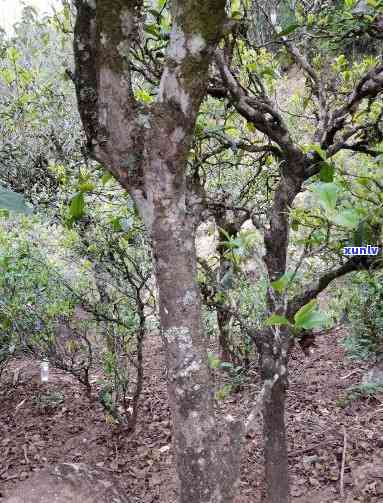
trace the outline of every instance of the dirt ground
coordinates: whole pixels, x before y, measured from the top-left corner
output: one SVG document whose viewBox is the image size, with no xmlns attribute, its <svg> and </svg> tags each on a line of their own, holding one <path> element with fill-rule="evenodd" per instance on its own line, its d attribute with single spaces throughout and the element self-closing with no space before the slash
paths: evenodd
<svg viewBox="0 0 383 503">
<path fill-rule="evenodd" d="M 141 401 L 139 423 L 134 434 L 129 437 L 122 436 L 115 427 L 106 423 L 102 407 L 96 401 L 92 402 L 87 398 L 85 392 L 72 377 L 55 370 L 48 385 L 39 383 L 39 367 L 34 361 L 18 360 L 11 365 L 0 386 L 0 502 L 9 489 L 45 466 L 59 462 L 79 462 L 90 463 L 114 472 L 134 503 L 175 503 L 175 484 L 172 466 L 170 421 L 167 406 L 163 357 L 158 337 L 151 336 L 146 343 L 145 385 Z M 297 348 L 292 355 L 287 416 L 293 503 L 383 502 L 383 394 L 367 399 L 358 399 L 346 405 L 343 400 L 347 388 L 358 383 L 366 366 L 345 359 L 340 343 L 343 331 L 337 331 L 320 337 L 314 354 L 306 358 Z M 243 457 L 242 478 L 238 503 L 259 503 L 262 492 L 262 435 L 260 430 L 246 439 L 246 447 Z M 222 407 L 241 415 L 246 414 L 259 387 L 256 377 L 253 382 L 246 385 L 242 391 L 230 397 Z M 39 401 L 39 395 L 55 392 L 59 403 L 51 410 L 46 410 Z M 340 493 L 343 452 L 345 448 L 343 477 L 344 499 Z"/>
</svg>

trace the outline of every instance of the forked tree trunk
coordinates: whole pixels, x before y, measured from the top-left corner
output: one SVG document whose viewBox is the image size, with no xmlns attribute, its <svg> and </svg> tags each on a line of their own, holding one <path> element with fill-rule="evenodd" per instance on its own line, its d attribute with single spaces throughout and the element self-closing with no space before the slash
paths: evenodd
<svg viewBox="0 0 383 503">
<path fill-rule="evenodd" d="M 132 44 L 145 44 L 142 35 L 145 22 L 144 0 L 98 0 L 94 2 L 76 1 L 77 13 L 74 42 L 76 66 L 76 83 L 80 114 L 85 128 L 92 156 L 104 165 L 129 192 L 136 204 L 152 238 L 152 246 L 158 290 L 162 339 L 166 350 L 169 400 L 173 421 L 173 434 L 179 482 L 179 503 L 232 503 L 232 496 L 224 494 L 223 487 L 231 477 L 223 473 L 217 442 L 216 426 L 205 339 L 202 330 L 199 290 L 196 281 L 195 227 L 198 222 L 198 195 L 187 192 L 187 162 L 193 138 L 196 119 L 207 89 L 210 65 L 218 43 L 228 25 L 225 0 L 173 0 L 170 4 L 172 23 L 169 43 L 155 103 L 148 105 L 137 102 L 134 95 L 132 68 L 130 64 Z"/>
</svg>

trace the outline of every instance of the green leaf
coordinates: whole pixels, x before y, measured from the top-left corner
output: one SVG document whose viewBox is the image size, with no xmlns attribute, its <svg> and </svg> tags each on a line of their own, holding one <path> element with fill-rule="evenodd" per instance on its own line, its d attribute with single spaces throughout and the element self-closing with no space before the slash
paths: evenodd
<svg viewBox="0 0 383 503">
<path fill-rule="evenodd" d="M 111 180 L 114 178 L 112 174 L 110 172 L 106 172 L 101 178 L 101 181 L 104 186 Z"/>
<path fill-rule="evenodd" d="M 279 37 L 285 36 L 293 32 L 299 27 L 300 27 L 300 24 L 296 23 L 293 23 L 289 25 L 288 26 L 276 35 Z"/>
<path fill-rule="evenodd" d="M 9 47 L 7 51 L 7 54 L 10 60 L 14 63 L 18 61 L 21 57 L 21 53 L 20 52 L 17 48 L 13 47 Z"/>
<path fill-rule="evenodd" d="M 150 103 L 154 101 L 154 99 L 152 95 L 150 94 L 148 90 L 144 89 L 139 89 L 135 92 L 135 96 L 138 101 L 145 103 Z"/>
<path fill-rule="evenodd" d="M 353 244 L 356 246 L 365 246 L 373 242 L 372 230 L 371 229 L 370 225 L 364 220 L 362 220 L 359 224 L 357 228 L 354 233 L 353 240 Z"/>
<path fill-rule="evenodd" d="M 233 388 L 232 384 L 225 384 L 222 388 L 215 393 L 215 396 L 216 400 L 223 400 L 231 393 Z"/>
<path fill-rule="evenodd" d="M 358 211 L 354 209 L 346 209 L 342 211 L 342 212 L 335 216 L 334 221 L 337 224 L 348 228 L 353 229 L 357 228 L 361 219 L 360 215 Z"/>
<path fill-rule="evenodd" d="M 271 66 L 267 66 L 263 68 L 262 69 L 260 72 L 261 77 L 270 76 L 270 77 L 274 77 L 275 73 L 272 67 Z"/>
<path fill-rule="evenodd" d="M 254 125 L 254 124 L 248 121 L 247 120 L 246 125 L 247 130 L 251 132 L 251 133 L 255 133 L 257 130 Z"/>
<path fill-rule="evenodd" d="M 333 165 L 325 161 L 324 161 L 320 163 L 320 167 L 321 167 L 319 175 L 321 181 L 324 182 L 333 182 L 334 176 L 334 172 L 335 170 Z"/>
<path fill-rule="evenodd" d="M 357 183 L 364 187 L 368 186 L 369 182 L 370 182 L 369 178 L 361 177 L 357 179 Z"/>
<path fill-rule="evenodd" d="M 321 182 L 313 186 L 313 190 L 319 195 L 321 205 L 322 205 L 325 210 L 330 210 L 330 211 L 335 209 L 337 200 L 337 196 L 339 191 L 338 187 L 333 183 L 325 183 Z"/>
<path fill-rule="evenodd" d="M 208 353 L 208 359 L 209 367 L 213 369 L 217 369 L 219 368 L 221 364 L 221 360 L 217 356 L 212 353 Z"/>
<path fill-rule="evenodd" d="M 96 187 L 96 186 L 94 183 L 90 182 L 85 182 L 79 185 L 79 191 L 84 193 L 88 192 L 92 192 Z"/>
<path fill-rule="evenodd" d="M 303 147 L 303 150 L 306 152 L 314 151 L 315 152 L 323 159 L 321 160 L 325 160 L 327 159 L 327 155 L 326 153 L 319 145 L 315 144 L 308 144 Z"/>
<path fill-rule="evenodd" d="M 316 311 L 311 313 L 310 313 L 303 322 L 297 325 L 298 324 L 294 325 L 298 328 L 302 328 L 308 330 L 310 330 L 316 328 L 321 328 L 325 326 L 328 320 L 328 318 L 326 314 L 320 311 Z"/>
<path fill-rule="evenodd" d="M 306 315 L 316 310 L 318 304 L 316 299 L 313 299 L 308 303 L 298 310 L 294 317 L 295 324 L 299 324 L 301 320 L 303 320 Z"/>
<path fill-rule="evenodd" d="M 121 223 L 121 218 L 119 217 L 117 217 L 113 219 L 112 218 L 111 222 L 110 222 L 114 231 L 119 232 L 123 230 Z"/>
<path fill-rule="evenodd" d="M 287 285 L 291 280 L 293 276 L 293 272 L 290 271 L 285 273 L 279 278 L 271 283 L 272 288 L 278 292 L 281 293 L 285 289 Z"/>
<path fill-rule="evenodd" d="M 288 325 L 290 324 L 289 320 L 285 317 L 281 315 L 276 314 L 272 314 L 266 321 L 266 325 L 268 326 L 277 325 Z"/>
<path fill-rule="evenodd" d="M 32 209 L 27 206 L 25 200 L 23 196 L 10 190 L 0 187 L 0 209 L 5 210 L 12 211 L 16 213 L 25 214 L 32 214 Z"/>
<path fill-rule="evenodd" d="M 242 15 L 240 11 L 233 11 L 231 15 L 231 18 L 235 20 L 240 20 L 242 17 Z"/>
<path fill-rule="evenodd" d="M 15 74 L 10 69 L 6 68 L 0 70 L 0 77 L 2 77 L 7 85 L 10 85 L 15 79 Z"/>
<path fill-rule="evenodd" d="M 84 195 L 83 192 L 79 192 L 72 197 L 69 208 L 70 216 L 74 219 L 78 219 L 82 217 L 84 213 L 85 205 Z"/>
<path fill-rule="evenodd" d="M 308 330 L 310 329 L 323 327 L 322 326 L 327 322 L 327 318 L 326 314 L 322 312 L 317 309 L 318 305 L 317 301 L 318 300 L 314 299 L 304 306 L 295 314 L 294 319 L 296 328 L 300 328 Z"/>
<path fill-rule="evenodd" d="M 232 0 L 230 3 L 231 9 L 231 13 L 233 16 L 233 13 L 240 11 L 241 5 L 241 4 L 240 0 Z"/>
<path fill-rule="evenodd" d="M 157 24 L 148 24 L 150 25 L 145 25 L 144 30 L 147 33 L 156 37 L 157 39 L 159 36 L 159 30 Z"/>
</svg>

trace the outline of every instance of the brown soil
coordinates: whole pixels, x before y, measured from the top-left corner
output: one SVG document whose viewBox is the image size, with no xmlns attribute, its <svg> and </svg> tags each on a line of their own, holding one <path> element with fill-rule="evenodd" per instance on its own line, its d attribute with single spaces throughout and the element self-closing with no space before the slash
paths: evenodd
<svg viewBox="0 0 383 503">
<path fill-rule="evenodd" d="M 136 432 L 129 437 L 123 436 L 115 426 L 107 424 L 102 407 L 95 401 L 89 401 L 85 392 L 73 378 L 58 370 L 51 373 L 50 383 L 42 385 L 39 381 L 39 367 L 34 361 L 16 360 L 10 367 L 0 387 L 0 499 L 17 484 L 45 466 L 63 462 L 88 463 L 113 472 L 127 492 L 132 503 L 175 503 L 175 484 L 171 453 L 170 423 L 166 400 L 166 389 L 160 344 L 157 337 L 152 336 L 147 342 L 145 387 L 141 402 L 139 422 Z M 287 416 L 290 448 L 292 493 L 294 503 L 383 502 L 383 463 L 379 464 L 383 451 L 383 394 L 369 399 L 359 399 L 342 408 L 339 403 L 348 387 L 359 382 L 364 367 L 346 359 L 339 344 L 342 332 L 321 336 L 314 354 L 306 359 L 298 349 L 293 352 Z M 262 489 L 262 436 L 260 430 L 247 438 L 243 461 L 241 490 L 237 503 L 256 503 L 260 501 Z M 256 379 L 240 392 L 228 399 L 222 407 L 242 415 L 246 414 L 259 387 Z M 65 400 L 51 410 L 40 407 L 36 401 L 40 393 L 61 392 Z M 345 499 L 340 496 L 340 473 L 345 437 L 346 451 L 344 478 Z M 368 474 L 372 465 L 376 476 L 362 478 L 359 473 Z M 19 371 L 18 382 L 13 385 L 11 380 L 16 380 Z"/>
</svg>

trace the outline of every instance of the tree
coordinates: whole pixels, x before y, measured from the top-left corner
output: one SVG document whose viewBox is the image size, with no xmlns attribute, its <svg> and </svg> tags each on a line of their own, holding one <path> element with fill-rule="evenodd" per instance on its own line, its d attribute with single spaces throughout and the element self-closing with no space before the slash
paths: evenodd
<svg viewBox="0 0 383 503">
<path fill-rule="evenodd" d="M 310 91 L 309 109 L 313 112 L 314 122 L 307 148 L 299 144 L 277 104 L 269 95 L 260 75 L 255 73 L 239 74 L 234 70 L 233 54 L 228 51 L 217 51 L 216 60 L 224 87 L 227 91 L 226 98 L 242 117 L 252 124 L 265 140 L 264 150 L 270 143 L 278 149 L 272 153 L 278 161 L 278 174 L 273 196 L 264 228 L 265 263 L 271 285 L 268 292 L 268 306 L 271 328 L 252 334 L 261 356 L 261 371 L 264 382 L 263 407 L 267 501 L 282 503 L 288 499 L 288 466 L 284 419 L 284 406 L 287 383 L 288 352 L 294 332 L 287 327 L 290 322 L 301 323 L 301 328 L 310 328 L 318 317 L 315 313 L 313 299 L 336 278 L 346 273 L 368 267 L 372 268 L 381 266 L 381 260 L 374 258 L 361 260 L 357 257 L 341 261 L 341 265 L 316 276 L 312 285 L 304 286 L 303 291 L 289 299 L 286 288 L 290 282 L 286 273 L 294 202 L 299 194 L 305 190 L 308 182 L 319 176 L 321 181 L 318 185 L 323 207 L 328 210 L 335 209 L 337 187 L 333 182 L 335 165 L 332 160 L 336 154 L 343 150 L 361 152 L 373 158 L 380 155 L 380 148 L 374 149 L 382 140 L 382 105 L 377 103 L 377 113 L 370 115 L 369 111 L 383 90 L 383 68 L 380 61 L 371 61 L 371 65 L 364 73 L 356 74 L 348 81 L 349 74 L 343 76 L 343 96 L 338 93 L 331 80 L 336 78 L 332 72 L 326 72 L 318 64 L 318 59 L 322 56 L 322 65 L 326 67 L 326 54 L 320 46 L 316 48 L 319 53 L 316 63 L 312 54 L 315 46 L 310 33 L 305 34 L 304 30 L 311 21 L 301 16 L 301 22 L 284 31 L 293 32 L 302 24 L 300 48 L 286 33 L 274 31 L 282 46 L 306 77 L 306 84 Z M 328 219 L 347 229 L 356 228 L 363 218 L 353 214 L 352 208 L 338 210 L 340 215 L 329 215 Z M 366 212 L 366 221 L 370 229 L 370 237 L 375 244 L 381 240 L 381 218 L 377 224 L 372 213 Z M 339 242 L 330 244 L 327 238 L 321 240 L 326 250 L 337 251 L 339 257 L 342 244 L 339 235 L 334 228 L 334 234 L 329 234 Z M 352 23 L 353 17 L 350 12 L 341 8 L 336 14 Z M 379 15 L 378 9 L 367 24 L 370 29 Z M 310 49 L 305 55 L 305 44 L 310 42 Z M 337 28 L 334 38 L 342 36 Z M 333 195 L 331 203 L 326 199 L 329 194 Z M 319 31 L 324 31 L 323 26 L 318 21 Z M 309 323 L 307 317 L 309 312 L 312 319 Z M 352 222 L 346 221 L 350 215 Z M 381 207 L 378 197 L 377 206 Z"/>
<path fill-rule="evenodd" d="M 144 335 L 147 329 L 148 304 L 156 305 L 147 280 L 152 276 L 150 258 L 141 222 L 129 197 L 98 164 L 90 161 L 84 148 L 74 89 L 66 69 L 72 56 L 71 18 L 68 6 L 42 23 L 31 8 L 26 9 L 13 37 L 5 40 L 0 59 L 1 86 L 0 113 L 4 119 L 0 144 L 1 183 L 17 192 L 0 188 L 0 205 L 3 228 L 13 224 L 10 212 L 33 213 L 24 202 L 21 192 L 45 224 L 52 225 L 65 236 L 62 243 L 74 270 L 84 267 L 81 277 L 89 276 L 85 288 L 78 279 L 68 278 L 62 265 L 48 268 L 50 249 L 45 241 L 37 244 L 46 262 L 44 267 L 63 296 L 58 312 L 50 305 L 55 289 L 47 289 L 44 297 L 34 295 L 37 287 L 27 274 L 28 281 L 15 291 L 5 289 L 2 307 L 5 333 L 1 355 L 5 362 L 19 351 L 27 351 L 37 358 L 48 358 L 53 365 L 73 374 L 92 393 L 89 376 L 96 364 L 102 364 L 105 377 L 99 397 L 106 410 L 108 419 L 123 426 L 125 432 L 134 430 L 143 378 L 142 356 Z M 104 344 L 99 344 L 89 335 L 96 326 L 100 328 Z M 34 300 L 28 303 L 19 301 L 16 292 Z M 16 349 L 12 354 L 8 349 L 12 333 Z M 87 319 L 78 323 L 76 312 L 78 308 Z M 63 308 L 68 297 L 74 301 L 70 310 Z M 31 272 L 40 266 L 31 260 L 27 265 Z M 10 318 L 17 318 L 17 323 L 5 326 Z M 16 249 L 12 259 L 20 266 Z M 39 276 L 35 282 L 44 288 L 43 280 Z M 13 305 L 19 308 L 6 315 Z M 20 234 L 24 235 L 25 229 L 19 224 Z M 41 227 L 36 226 L 35 234 L 41 233 Z M 4 241 L 1 248 L 7 253 Z"/>
<path fill-rule="evenodd" d="M 145 17 L 154 15 L 145 11 L 142 0 L 103 0 L 96 3 L 78 0 L 74 38 L 74 49 L 76 68 L 75 79 L 79 110 L 86 134 L 91 155 L 110 171 L 133 198 L 151 235 L 159 300 L 162 339 L 166 350 L 169 402 L 173 420 L 173 429 L 181 502 L 232 502 L 231 470 L 221 470 L 221 460 L 216 447 L 217 429 L 214 413 L 205 340 L 202 333 L 199 289 L 196 280 L 196 259 L 194 239 L 199 210 L 199 200 L 190 200 L 186 185 L 186 163 L 192 141 L 197 114 L 207 89 L 209 70 L 218 42 L 230 25 L 226 16 L 224 0 L 173 2 L 171 8 L 172 25 L 166 58 L 156 100 L 151 106 L 139 103 L 134 95 L 135 81 L 131 64 L 131 53 L 144 42 Z"/>
</svg>

